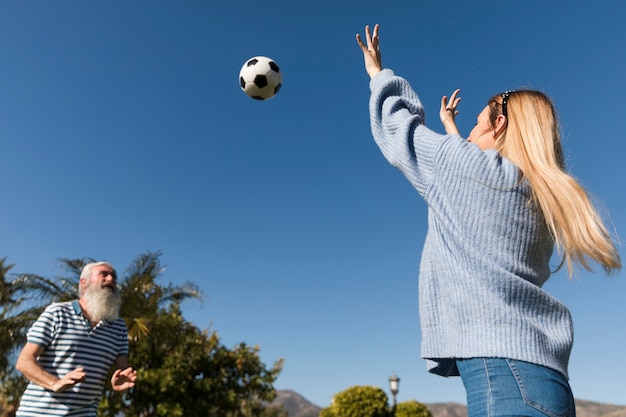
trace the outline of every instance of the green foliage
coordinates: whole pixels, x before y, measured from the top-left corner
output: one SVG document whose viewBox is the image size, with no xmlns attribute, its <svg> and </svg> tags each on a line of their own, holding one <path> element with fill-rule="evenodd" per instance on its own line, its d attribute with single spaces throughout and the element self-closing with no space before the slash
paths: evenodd
<svg viewBox="0 0 626 417">
<path fill-rule="evenodd" d="M 414 400 L 400 403 L 396 406 L 395 413 L 388 405 L 388 398 L 385 392 L 381 388 L 369 386 L 354 386 L 339 393 L 335 396 L 331 405 L 321 410 L 319 417 L 432 417 L 431 413 L 426 406 Z"/>
<path fill-rule="evenodd" d="M 354 386 L 343 391 L 334 396 L 334 400 L 331 406 L 322 410 L 323 417 L 390 417 L 390 410 L 388 406 L 388 398 L 385 392 L 379 387 L 367 386 Z"/>
<path fill-rule="evenodd" d="M 261 413 L 257 416 L 260 417 L 289 417 L 289 413 L 285 409 L 283 405 L 271 405 L 262 410 Z"/>
<path fill-rule="evenodd" d="M 403 402 L 397 404 L 394 417 L 432 417 L 431 413 L 425 405 L 414 400 Z"/>
<path fill-rule="evenodd" d="M 130 365 L 138 371 L 137 384 L 130 392 L 118 393 L 106 387 L 98 412 L 98 416 L 155 417 L 159 416 L 264 417 L 287 417 L 285 410 L 276 406 L 266 407 L 277 395 L 272 386 L 282 369 L 282 359 L 268 368 L 261 360 L 258 346 L 252 347 L 242 343 L 230 349 L 221 344 L 217 333 L 200 329 L 183 318 L 180 308 L 181 302 L 188 299 L 202 300 L 202 294 L 194 284 L 186 283 L 182 286 L 160 285 L 158 279 L 164 270 L 160 263 L 160 252 L 143 254 L 137 257 L 118 283 L 122 299 L 121 317 L 125 320 L 129 329 Z M 79 275 L 83 265 L 93 260 L 87 258 L 75 260 L 60 260 L 70 276 L 53 279 L 31 275 L 20 275 L 11 282 L 5 282 L 5 273 L 12 267 L 4 265 L 4 259 L 0 260 L 0 330 L 15 337 L 1 340 L 0 349 L 4 358 L 24 344 L 26 331 L 32 322 L 50 302 L 76 299 Z M 1 402 L 17 404 L 25 386 L 25 379 L 7 362 L 0 362 Z M 28 308 L 23 308 L 24 303 L 28 303 Z"/>
<path fill-rule="evenodd" d="M 335 413 L 334 415 L 332 404 L 331 406 L 324 408 L 320 411 L 319 417 L 336 417 Z"/>
<path fill-rule="evenodd" d="M 6 276 L 13 266 L 14 265 L 5 265 L 6 258 L 0 259 L 0 334 L 4 336 L 0 338 L 0 372 L 4 373 L 8 366 L 8 358 L 13 348 L 12 333 L 14 327 L 11 323 L 10 316 L 10 311 L 13 304 L 12 300 L 13 296 L 13 292 L 9 283 L 6 282 Z"/>
<path fill-rule="evenodd" d="M 130 405 L 122 410 L 127 417 L 140 416 L 232 416 L 247 412 L 256 415 L 264 408 L 264 402 L 274 400 L 275 391 L 272 385 L 282 368 L 282 362 L 278 362 L 271 369 L 267 369 L 260 359 L 258 347 L 250 348 L 242 343 L 231 350 L 220 344 L 217 332 L 201 331 L 183 319 L 176 304 L 153 319 L 149 335 L 131 343 L 131 366 L 138 370 L 138 385 L 127 395 Z M 107 415 L 114 416 L 118 409 L 114 406 Z M 111 404 L 120 404 L 120 399 L 112 398 Z"/>
<path fill-rule="evenodd" d="M 0 409 L 10 412 L 16 408 L 26 385 L 23 377 L 15 371 L 12 361 L 15 356 L 16 346 L 25 341 L 24 333 L 29 323 L 16 312 L 21 303 L 18 289 L 11 281 L 7 281 L 8 274 L 14 265 L 6 264 L 6 258 L 1 258 L 0 263 L 0 336 L 0 380 L 2 384 L 0 388 Z"/>
</svg>

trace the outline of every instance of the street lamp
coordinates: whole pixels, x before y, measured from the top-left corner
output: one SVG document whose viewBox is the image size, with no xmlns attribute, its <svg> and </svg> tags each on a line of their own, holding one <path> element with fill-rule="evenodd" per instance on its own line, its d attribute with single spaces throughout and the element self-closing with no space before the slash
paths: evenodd
<svg viewBox="0 0 626 417">
<path fill-rule="evenodd" d="M 396 403 L 396 396 L 399 391 L 399 383 L 400 379 L 394 374 L 392 374 L 389 378 L 390 391 L 391 391 L 393 398 L 393 409 L 395 415 Z"/>
</svg>

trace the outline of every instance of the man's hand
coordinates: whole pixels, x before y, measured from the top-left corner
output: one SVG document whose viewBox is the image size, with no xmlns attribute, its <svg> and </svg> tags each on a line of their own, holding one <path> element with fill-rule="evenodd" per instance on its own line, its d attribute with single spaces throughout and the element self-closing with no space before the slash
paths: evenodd
<svg viewBox="0 0 626 417">
<path fill-rule="evenodd" d="M 137 376 L 137 371 L 132 369 L 133 368 L 129 367 L 125 369 L 116 369 L 113 374 L 111 378 L 111 383 L 113 390 L 118 391 L 123 391 L 128 389 L 134 387 Z"/>
<path fill-rule="evenodd" d="M 85 380 L 86 374 L 83 367 L 79 367 L 59 378 L 55 375 L 48 372 L 42 367 L 37 358 L 43 353 L 44 349 L 42 346 L 29 342 L 27 342 L 17 359 L 16 364 L 16 369 L 21 372 L 30 381 L 46 389 L 56 392 L 61 392 Z"/>
<path fill-rule="evenodd" d="M 65 390 L 85 380 L 86 374 L 83 367 L 79 367 L 65 375 L 52 384 L 51 390 L 54 392 L 60 392 Z"/>
</svg>

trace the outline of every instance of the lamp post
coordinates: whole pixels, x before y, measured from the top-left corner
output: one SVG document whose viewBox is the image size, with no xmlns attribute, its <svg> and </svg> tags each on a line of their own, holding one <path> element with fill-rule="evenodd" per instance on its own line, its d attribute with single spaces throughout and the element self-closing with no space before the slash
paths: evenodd
<svg viewBox="0 0 626 417">
<path fill-rule="evenodd" d="M 393 406 L 392 411 L 393 415 L 395 415 L 396 405 L 396 396 L 399 391 L 399 383 L 400 379 L 394 374 L 392 374 L 389 378 L 390 391 L 391 391 L 393 398 Z"/>
</svg>

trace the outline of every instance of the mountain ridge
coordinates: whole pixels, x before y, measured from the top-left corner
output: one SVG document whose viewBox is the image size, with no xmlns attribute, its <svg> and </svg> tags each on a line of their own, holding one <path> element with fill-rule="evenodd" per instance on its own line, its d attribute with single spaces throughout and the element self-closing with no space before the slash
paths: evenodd
<svg viewBox="0 0 626 417">
<path fill-rule="evenodd" d="M 318 417 L 322 408 L 312 403 L 300 394 L 292 390 L 278 390 L 276 399 L 272 403 L 272 405 L 282 405 L 289 417 Z M 576 399 L 576 409 L 577 417 L 626 417 L 626 405 L 619 405 Z M 466 405 L 453 402 L 445 402 L 443 403 L 423 403 L 431 412 L 433 417 L 467 417 Z"/>
</svg>

